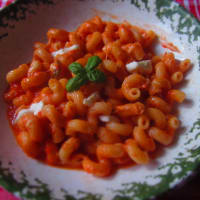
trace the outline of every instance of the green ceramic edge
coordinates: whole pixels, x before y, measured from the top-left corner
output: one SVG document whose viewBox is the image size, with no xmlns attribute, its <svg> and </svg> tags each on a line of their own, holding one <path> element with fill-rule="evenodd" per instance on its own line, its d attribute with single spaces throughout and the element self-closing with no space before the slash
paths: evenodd
<svg viewBox="0 0 200 200">
<path fill-rule="evenodd" d="M 197 41 L 200 36 L 200 22 L 190 13 L 187 10 L 177 3 L 171 0 L 165 0 L 159 1 L 161 0 L 156 0 L 156 14 L 159 19 L 164 23 L 165 23 L 165 19 L 170 19 L 171 23 L 172 22 L 174 21 L 173 17 L 179 15 L 179 17 L 178 26 L 174 27 L 173 24 L 171 27 L 175 32 L 181 35 L 185 35 L 188 36 L 188 42 Z M 192 25 L 193 26 L 195 26 L 194 30 L 191 30 Z M 187 28 L 186 29 L 186 30 L 183 29 Z M 190 17 L 185 17 L 188 16 Z"/>
<path fill-rule="evenodd" d="M 179 157 L 175 159 L 175 162 L 171 163 L 161 167 L 160 169 L 166 168 L 167 172 L 165 175 L 161 174 L 153 178 L 160 178 L 160 182 L 154 185 L 147 184 L 147 182 L 139 183 L 136 182 L 123 184 L 120 190 L 112 191 L 116 194 L 113 200 L 143 200 L 151 198 L 156 196 L 170 189 L 170 185 L 174 180 L 178 179 L 182 179 L 188 177 L 189 173 L 196 169 L 200 162 L 200 147 L 196 147 L 195 149 L 189 150 L 188 149 L 189 155 L 186 157 L 183 156 L 184 154 L 180 152 Z M 21 173 L 21 180 L 16 180 L 12 173 L 10 169 L 5 169 L 0 163 L 0 185 L 6 189 L 10 192 L 28 200 L 62 200 L 52 197 L 52 192 L 48 189 L 48 185 L 36 179 L 36 185 L 31 185 L 26 178 L 25 174 Z M 176 3 L 170 0 L 156 0 L 156 13 L 158 18 L 164 23 L 165 18 L 169 18 L 173 23 L 173 15 L 178 13 L 183 19 L 185 16 L 189 16 L 185 21 L 179 20 L 179 24 L 177 28 L 172 26 L 173 30 L 179 34 L 188 36 L 188 42 L 197 41 L 200 34 L 200 22 L 198 21 L 182 7 Z M 0 27 L 8 27 L 13 28 L 12 23 L 21 20 L 25 20 L 28 12 L 34 13 L 34 11 L 29 9 L 27 5 L 33 4 L 38 5 L 42 3 L 45 4 L 53 4 L 53 0 L 29 0 L 28 2 L 25 0 L 18 0 L 13 4 L 8 7 L 0 11 Z M 63 200 L 100 200 L 104 197 L 99 194 L 94 194 L 78 191 L 78 197 L 71 196 L 68 192 L 61 189 L 61 192 L 63 192 Z M 149 12 L 151 8 L 148 6 L 149 0 L 131 0 L 130 3 L 140 9 L 143 7 Z M 200 119 L 198 119 L 193 125 L 191 129 L 191 133 L 196 130 L 200 130 Z M 23 12 L 23 16 L 19 17 L 17 16 L 17 12 L 25 5 L 27 6 Z M 193 25 L 196 25 L 196 27 L 191 33 L 189 28 Z M 180 168 L 180 169 L 177 173 L 173 173 L 173 169 Z M 196 138 L 200 136 L 200 131 L 196 134 Z M 14 17 L 10 14 L 13 10 L 15 14 Z M 188 27 L 186 31 L 182 31 L 184 27 Z M 6 19 L 7 23 L 3 23 L 4 19 Z M 173 6 L 173 9 L 170 7 Z M 200 55 L 199 58 L 200 61 Z"/>
<path fill-rule="evenodd" d="M 160 169 L 166 168 L 168 172 L 163 175 L 164 174 L 160 174 L 154 177 L 155 178 L 159 178 L 160 182 L 154 185 L 150 185 L 146 183 L 148 182 L 136 183 L 137 182 L 131 183 L 123 184 L 122 189 L 114 191 L 118 194 L 112 199 L 115 200 L 131 200 L 135 199 L 140 200 L 145 200 L 159 195 L 165 192 L 171 188 L 170 184 L 177 179 L 181 180 L 182 179 L 186 178 L 189 174 L 189 172 L 191 172 L 195 170 L 199 165 L 200 161 L 200 147 L 196 148 L 191 150 L 188 150 L 189 154 L 187 157 L 181 156 L 175 159 L 176 160 L 172 163 L 168 163 L 168 164 L 161 167 Z M 173 173 L 173 170 L 176 170 L 179 169 L 177 173 Z M 178 154 L 181 155 L 183 154 Z"/>
<path fill-rule="evenodd" d="M 35 185 L 29 183 L 24 172 L 22 170 L 20 180 L 17 180 L 9 168 L 5 168 L 3 167 L 1 161 L 0 163 L 0 186 L 1 186 L 8 191 L 12 193 L 16 196 L 26 200 L 100 200 L 102 199 L 102 195 L 98 194 L 94 194 L 87 192 L 82 191 L 78 191 L 77 194 L 78 198 L 76 198 L 72 195 L 63 189 L 60 190 L 63 194 L 63 198 L 61 199 L 54 198 L 52 195 L 52 191 L 49 190 L 48 185 L 49 184 L 44 183 L 38 179 L 35 179 Z"/>
<path fill-rule="evenodd" d="M 148 5 L 148 0 L 131 0 L 131 4 L 133 4 L 139 9 L 141 9 L 142 3 L 144 5 L 146 10 L 149 12 L 150 11 L 150 7 Z"/>
<path fill-rule="evenodd" d="M 33 5 L 40 6 L 41 4 L 52 5 L 54 2 L 54 0 L 15 0 L 15 2 L 6 7 L 1 10 L 0 11 L 0 28 L 15 28 L 14 22 L 15 23 L 18 21 L 27 19 L 26 18 L 28 13 L 34 14 L 36 13 L 35 10 L 31 9 L 29 6 L 29 5 Z M 8 36 L 8 32 L 6 29 L 5 32 L 0 34 L 0 40 L 3 38 Z"/>
</svg>

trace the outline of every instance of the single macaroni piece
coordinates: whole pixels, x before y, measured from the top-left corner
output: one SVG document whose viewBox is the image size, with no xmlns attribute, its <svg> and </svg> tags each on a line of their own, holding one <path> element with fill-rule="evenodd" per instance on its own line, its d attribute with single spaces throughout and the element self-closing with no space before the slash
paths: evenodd
<svg viewBox="0 0 200 200">
<path fill-rule="evenodd" d="M 47 33 L 48 40 L 49 39 L 55 39 L 59 41 L 67 41 L 68 37 L 68 32 L 66 30 L 51 28 Z"/>
<path fill-rule="evenodd" d="M 162 128 L 160 129 L 164 129 L 165 128 L 167 123 L 166 118 L 166 117 L 162 111 L 156 108 L 147 108 L 146 112 L 147 112 L 148 117 L 152 120 L 153 120 L 156 126 Z"/>
<path fill-rule="evenodd" d="M 174 135 L 174 130 L 167 130 L 167 131 L 159 129 L 160 128 L 155 127 L 151 127 L 149 130 L 149 133 L 150 137 L 151 137 L 158 142 L 164 145 L 168 145 L 172 143 Z"/>
<path fill-rule="evenodd" d="M 98 145 L 97 150 L 97 154 L 98 158 L 120 158 L 124 156 L 125 156 L 125 151 L 123 146 L 124 145 L 120 143 L 116 143 L 114 144 L 102 144 Z"/>
<path fill-rule="evenodd" d="M 44 48 L 37 48 L 34 52 L 34 56 L 37 58 L 41 59 L 44 63 L 51 63 L 53 60 L 53 58 L 51 54 Z"/>
<path fill-rule="evenodd" d="M 158 62 L 155 66 L 155 74 L 157 78 L 162 78 L 160 79 L 164 78 L 164 79 L 169 77 L 169 74 L 165 65 L 163 62 Z"/>
<path fill-rule="evenodd" d="M 80 141 L 76 138 L 72 137 L 70 138 L 63 143 L 58 153 L 60 159 L 63 164 L 65 164 L 66 163 L 71 161 L 69 160 L 72 153 L 78 149 L 80 144 Z"/>
<path fill-rule="evenodd" d="M 112 167 L 111 166 L 111 162 L 109 160 L 103 159 L 98 162 L 92 161 L 92 160 L 88 158 L 84 158 L 83 162 L 82 163 L 83 169 L 87 172 L 99 177 L 103 177 L 108 176 L 111 172 Z"/>
<path fill-rule="evenodd" d="M 132 139 L 127 139 L 129 140 L 126 140 L 125 144 L 125 148 L 128 154 L 132 160 L 138 164 L 147 164 L 149 162 L 149 158 L 148 153 L 140 149 L 139 146 L 138 146 L 136 141 Z"/>
<path fill-rule="evenodd" d="M 184 80 L 185 76 L 192 66 L 191 61 L 187 58 L 180 61 L 175 58 L 175 52 L 168 52 L 156 56 L 153 44 L 157 37 L 156 33 L 151 30 L 145 30 L 141 27 L 134 26 L 127 22 L 117 23 L 104 21 L 97 16 L 82 24 L 72 32 L 62 29 L 50 28 L 47 33 L 47 43 L 35 42 L 33 56 L 29 63 L 20 65 L 8 72 L 6 78 L 8 85 L 4 95 L 4 99 L 8 105 L 8 116 L 18 144 L 27 155 L 49 165 L 64 168 L 81 169 L 95 176 L 102 177 L 108 176 L 125 166 L 132 166 L 136 164 L 148 164 L 151 158 L 151 154 L 157 150 L 158 145 L 168 146 L 174 142 L 174 136 L 181 123 L 174 111 L 175 106 L 185 100 L 186 94 L 177 88 Z"/>
<path fill-rule="evenodd" d="M 171 111 L 171 107 L 166 101 L 161 98 L 157 96 L 152 96 L 148 98 L 147 101 L 148 106 L 156 108 L 164 112 L 165 113 L 169 113 Z"/>
<path fill-rule="evenodd" d="M 168 95 L 168 99 L 173 102 L 183 103 L 182 102 L 184 101 L 185 97 L 185 93 L 179 90 L 173 89 L 174 90 L 169 90 Z"/>
<path fill-rule="evenodd" d="M 149 128 L 150 124 L 150 120 L 147 116 L 143 114 L 144 115 L 140 115 L 138 118 L 137 124 L 138 126 L 139 127 L 145 130 Z"/>
<path fill-rule="evenodd" d="M 94 52 L 99 48 L 103 41 L 102 40 L 102 36 L 100 32 L 96 32 L 92 33 L 92 34 L 88 36 L 86 44 L 86 48 L 88 51 L 89 52 Z"/>
<path fill-rule="evenodd" d="M 167 52 L 163 55 L 162 60 L 165 65 L 167 69 L 170 73 L 175 73 L 173 72 L 177 71 L 177 67 L 175 57 L 173 53 L 171 53 Z"/>
<path fill-rule="evenodd" d="M 12 70 L 7 74 L 6 78 L 8 83 L 10 84 L 14 82 L 20 81 L 23 77 L 25 77 L 28 71 L 28 66 L 27 64 L 23 64 L 21 65 L 16 69 Z"/>
<path fill-rule="evenodd" d="M 106 124 L 106 128 L 116 134 L 123 136 L 129 136 L 131 134 L 133 127 L 129 124 L 124 124 L 117 122 L 110 122 Z"/>
<path fill-rule="evenodd" d="M 174 129 L 175 130 L 179 128 L 180 124 L 180 123 L 176 116 L 171 115 L 169 116 L 168 117 L 168 126 L 170 129 Z"/>
<path fill-rule="evenodd" d="M 140 115 L 144 113 L 145 109 L 145 108 L 144 104 L 140 103 L 141 102 L 137 102 L 135 103 L 131 103 L 118 106 L 116 106 L 116 113 L 121 116 L 124 117 L 128 117 L 136 115 Z"/>
<path fill-rule="evenodd" d="M 43 65 L 39 60 L 34 60 L 33 58 L 33 61 L 32 61 L 28 70 L 28 75 L 27 73 L 28 77 L 32 76 L 35 72 L 39 72 L 44 70 L 44 66 Z"/>
<path fill-rule="evenodd" d="M 145 84 L 146 80 L 143 76 L 136 73 L 135 73 L 133 74 L 132 74 L 125 78 L 122 84 L 122 92 L 125 98 L 127 98 L 127 100 L 131 101 L 135 101 L 140 98 L 141 94 L 139 88 L 142 87 L 143 84 Z"/>
<path fill-rule="evenodd" d="M 180 83 L 183 79 L 183 73 L 179 71 L 175 72 L 174 72 L 171 77 L 171 80 L 173 84 L 175 84 Z"/>
<path fill-rule="evenodd" d="M 147 151 L 155 151 L 155 143 L 153 139 L 147 135 L 148 134 L 144 132 L 146 131 L 142 128 L 140 127 L 135 127 L 133 133 L 134 138 L 141 148 Z"/>
<path fill-rule="evenodd" d="M 77 133 L 88 134 L 94 134 L 94 129 L 90 124 L 88 121 L 84 120 L 76 119 L 75 119 L 68 121 L 68 122 L 66 126 L 66 135 L 73 135 Z"/>
</svg>

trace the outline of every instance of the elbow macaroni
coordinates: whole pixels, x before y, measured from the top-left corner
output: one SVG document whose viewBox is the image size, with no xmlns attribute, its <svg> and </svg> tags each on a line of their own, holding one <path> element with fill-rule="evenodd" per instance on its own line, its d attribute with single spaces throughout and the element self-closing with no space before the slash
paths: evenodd
<svg viewBox="0 0 200 200">
<path fill-rule="evenodd" d="M 10 121 L 15 121 L 17 113 L 35 103 L 41 102 L 43 106 L 38 112 L 25 112 L 13 125 L 17 141 L 26 154 L 50 165 L 72 168 L 80 168 L 96 176 L 103 177 L 112 174 L 115 168 L 119 168 L 127 164 L 147 164 L 150 160 L 149 154 L 155 151 L 157 143 L 167 146 L 173 142 L 175 131 L 181 126 L 177 116 L 171 114 L 175 103 L 182 103 L 185 98 L 185 93 L 173 87 L 182 82 L 186 72 L 192 67 L 189 58 L 177 63 L 172 52 L 158 56 L 153 53 L 151 46 L 156 36 L 155 32 L 141 29 L 126 22 L 119 24 L 103 21 L 97 16 L 81 25 L 76 31 L 70 32 L 61 29 L 51 28 L 47 33 L 48 44 L 37 42 L 34 46 L 33 60 L 28 64 L 23 64 L 8 73 L 6 77 L 9 88 L 3 96 L 9 105 Z M 107 82 L 101 83 L 89 82 L 76 91 L 70 93 L 66 89 L 66 84 L 74 75 L 69 71 L 68 66 L 75 61 L 85 67 L 89 58 L 94 55 L 99 56 L 103 62 L 97 67 L 103 71 L 107 78 Z M 141 68 L 138 64 L 137 69 L 129 70 L 125 67 L 131 63 L 150 64 L 149 68 Z"/>
</svg>

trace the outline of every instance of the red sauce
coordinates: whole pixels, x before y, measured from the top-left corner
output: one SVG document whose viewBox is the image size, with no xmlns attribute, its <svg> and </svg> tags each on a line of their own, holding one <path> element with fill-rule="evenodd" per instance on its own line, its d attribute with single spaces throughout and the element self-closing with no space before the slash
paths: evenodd
<svg viewBox="0 0 200 200">
<path fill-rule="evenodd" d="M 181 53 L 179 49 L 178 50 L 178 46 L 177 48 L 173 43 L 164 41 L 161 41 L 161 44 L 163 48 L 166 48 L 172 51 L 179 53 Z"/>
</svg>

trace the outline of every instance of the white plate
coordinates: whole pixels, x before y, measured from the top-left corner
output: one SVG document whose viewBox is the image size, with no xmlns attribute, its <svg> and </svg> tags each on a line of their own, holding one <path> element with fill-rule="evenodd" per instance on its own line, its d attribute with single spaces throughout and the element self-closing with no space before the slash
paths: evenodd
<svg viewBox="0 0 200 200">
<path fill-rule="evenodd" d="M 0 171 L 0 185 L 17 195 L 25 199 L 48 200 L 80 199 L 84 200 L 88 199 L 101 200 L 121 200 L 125 198 L 129 199 L 147 199 L 157 195 L 173 187 L 189 175 L 198 166 L 200 159 L 200 143 L 199 136 L 200 122 L 199 118 L 200 94 L 200 74 L 199 67 L 200 59 L 199 55 L 200 49 L 198 45 L 200 41 L 200 25 L 193 17 L 177 4 L 169 0 L 147 0 L 143 1 L 131 0 L 69 0 L 57 1 L 59 0 L 39 1 L 33 0 L 25 3 L 21 0 L 0 12 L 0 49 L 1 71 L 0 76 L 1 82 L 0 89 L 1 97 L 7 86 L 5 78 L 7 72 L 22 63 L 30 62 L 33 51 L 32 47 L 35 41 L 46 41 L 46 32 L 51 27 L 66 29 L 70 31 L 86 20 L 98 14 L 104 19 L 120 22 L 125 20 L 148 29 L 153 29 L 161 38 L 166 37 L 167 41 L 171 42 L 179 48 L 181 52 L 181 56 L 191 59 L 193 67 L 186 77 L 187 83 L 183 85 L 182 89 L 187 95 L 187 100 L 179 107 L 182 124 L 178 134 L 178 139 L 176 143 L 168 148 L 163 148 L 161 155 L 146 166 L 137 166 L 126 169 L 119 170 L 114 176 L 104 179 L 97 178 L 82 171 L 66 170 L 50 167 L 31 159 L 27 157 L 17 145 L 8 123 L 6 112 L 6 106 L 2 98 L 0 101 L 1 106 L 0 119 L 1 124 L 0 157 L 1 162 Z M 158 48 L 158 52 L 162 52 L 162 48 Z"/>
</svg>

